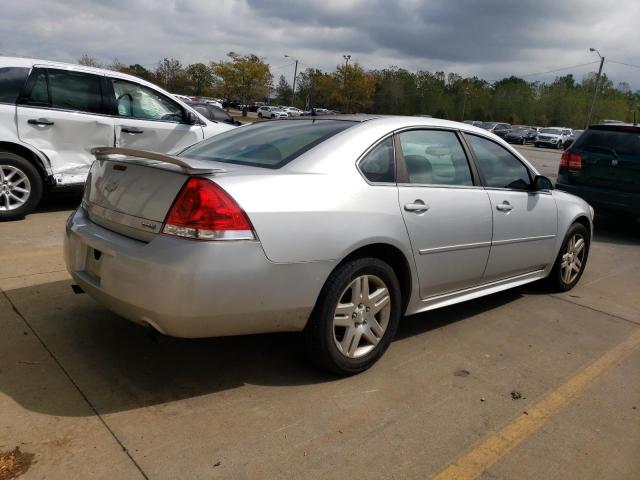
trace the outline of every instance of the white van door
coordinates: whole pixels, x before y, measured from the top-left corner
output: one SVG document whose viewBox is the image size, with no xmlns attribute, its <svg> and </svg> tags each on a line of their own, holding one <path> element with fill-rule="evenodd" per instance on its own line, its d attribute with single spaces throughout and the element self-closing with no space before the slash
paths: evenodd
<svg viewBox="0 0 640 480">
<path fill-rule="evenodd" d="M 114 145 L 114 122 L 112 117 L 105 114 L 102 92 L 104 76 L 72 70 L 36 66 L 32 69 L 25 92 L 18 102 L 17 109 L 17 127 L 20 140 L 38 149 L 48 157 L 55 180 L 58 185 L 80 184 L 84 182 L 94 158 L 90 149 L 97 147 Z"/>
<path fill-rule="evenodd" d="M 163 153 L 176 152 L 205 138 L 201 124 L 189 124 L 185 110 L 181 105 L 161 92 L 146 86 L 127 80 L 116 78 L 110 78 L 114 104 L 117 108 L 117 112 L 114 118 L 115 130 L 115 141 L 117 147 L 147 150 Z"/>
</svg>

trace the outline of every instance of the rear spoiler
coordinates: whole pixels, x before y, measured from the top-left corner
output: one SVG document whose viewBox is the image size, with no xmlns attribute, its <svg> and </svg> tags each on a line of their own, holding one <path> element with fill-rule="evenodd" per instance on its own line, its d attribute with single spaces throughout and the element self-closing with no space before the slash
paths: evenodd
<svg viewBox="0 0 640 480">
<path fill-rule="evenodd" d="M 95 147 L 90 152 L 95 156 L 97 160 L 112 159 L 126 162 L 128 158 L 121 157 L 130 157 L 142 159 L 153 160 L 178 166 L 185 174 L 198 174 L 221 173 L 227 170 L 220 168 L 214 168 L 207 166 L 208 161 L 202 161 L 177 157 L 159 153 L 133 149 L 126 148 L 104 147 Z"/>
</svg>

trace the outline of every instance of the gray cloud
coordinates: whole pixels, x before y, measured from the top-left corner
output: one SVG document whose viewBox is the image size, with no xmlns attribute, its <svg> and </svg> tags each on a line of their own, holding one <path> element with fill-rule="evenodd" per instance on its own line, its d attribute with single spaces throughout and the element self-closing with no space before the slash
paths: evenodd
<svg viewBox="0 0 640 480">
<path fill-rule="evenodd" d="M 3 11 L 0 21 L 0 53 L 72 61 L 87 52 L 108 64 L 115 57 L 126 63 L 140 63 L 151 67 L 163 56 L 173 56 L 186 63 L 221 59 L 229 51 L 261 54 L 271 63 L 273 74 L 290 74 L 290 63 L 283 57 L 285 53 L 300 59 L 303 67 L 334 68 L 346 52 L 367 68 L 383 68 L 390 65 L 416 69 L 453 71 L 494 80 L 506 75 L 539 72 L 598 60 L 587 48 L 594 45 L 608 58 L 627 63 L 640 64 L 636 46 L 639 39 L 637 20 L 640 16 L 640 3 L 636 0 L 539 0 L 532 2 L 485 0 L 332 0 L 314 1 L 274 0 L 109 0 L 21 0 Z M 610 63 L 604 69 L 615 81 L 627 81 L 640 89 L 640 70 Z M 589 65 L 566 71 L 580 77 L 595 68 Z M 531 79 L 552 80 L 555 74 L 549 73 Z"/>
</svg>

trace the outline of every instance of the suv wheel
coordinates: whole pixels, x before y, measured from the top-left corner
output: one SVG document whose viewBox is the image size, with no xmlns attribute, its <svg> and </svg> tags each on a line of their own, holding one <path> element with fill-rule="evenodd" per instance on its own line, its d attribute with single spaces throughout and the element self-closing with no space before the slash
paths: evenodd
<svg viewBox="0 0 640 480">
<path fill-rule="evenodd" d="M 368 369 L 383 355 L 395 335 L 401 313 L 401 300 L 400 287 L 393 269 L 386 263 L 376 258 L 359 258 L 341 265 L 330 275 L 321 293 L 304 333 L 312 360 L 331 372 L 343 375 L 355 374 Z"/>
<path fill-rule="evenodd" d="M 563 148 L 564 142 L 562 140 L 558 140 L 557 144 L 557 148 L 558 150 L 562 150 Z"/>
<path fill-rule="evenodd" d="M 42 197 L 43 189 L 42 179 L 34 165 L 22 157 L 10 152 L 0 152 L 0 221 L 7 220 L 14 220 L 23 217 L 34 210 Z"/>
<path fill-rule="evenodd" d="M 562 292 L 572 289 L 579 281 L 584 271 L 587 262 L 590 244 L 589 232 L 585 226 L 575 222 L 568 231 L 552 270 L 547 280 L 550 285 L 555 291 Z"/>
</svg>

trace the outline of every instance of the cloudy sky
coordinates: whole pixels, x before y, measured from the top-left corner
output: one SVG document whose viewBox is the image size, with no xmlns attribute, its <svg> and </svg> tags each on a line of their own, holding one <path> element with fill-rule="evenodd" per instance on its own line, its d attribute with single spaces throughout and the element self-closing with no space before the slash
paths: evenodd
<svg viewBox="0 0 640 480">
<path fill-rule="evenodd" d="M 558 74 L 573 73 L 579 80 L 586 73 L 597 69 L 597 55 L 587 50 L 594 46 L 611 61 L 640 65 L 640 0 L 237 0 L 20 0 L 5 5 L 0 19 L 0 53 L 73 62 L 85 52 L 108 64 L 114 57 L 125 63 L 139 63 L 151 68 L 163 57 L 175 57 L 186 63 L 222 59 L 227 52 L 255 53 L 267 59 L 274 75 L 293 76 L 292 62 L 284 54 L 300 60 L 302 68 L 333 69 L 346 53 L 366 68 L 380 68 L 392 65 L 417 70 L 456 72 L 492 80 L 513 74 L 532 80 L 551 80 Z M 607 62 L 604 70 L 615 82 L 628 81 L 634 89 L 640 89 L 640 69 Z M 575 67 L 557 72 L 539 73 L 571 66 Z"/>
</svg>

